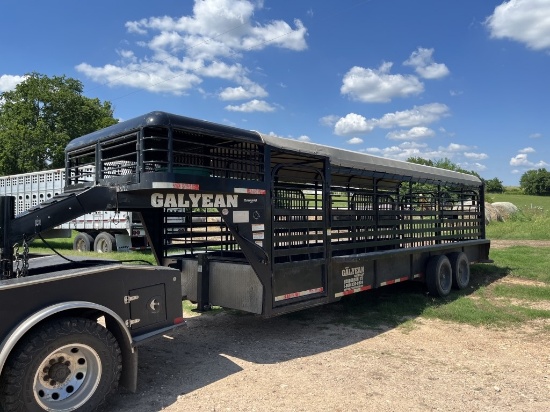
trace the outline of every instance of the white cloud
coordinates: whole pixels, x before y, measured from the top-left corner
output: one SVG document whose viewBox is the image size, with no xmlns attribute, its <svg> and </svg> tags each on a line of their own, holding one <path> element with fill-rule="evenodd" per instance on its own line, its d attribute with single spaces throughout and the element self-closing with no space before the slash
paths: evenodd
<svg viewBox="0 0 550 412">
<path fill-rule="evenodd" d="M 529 160 L 528 162 L 528 158 L 527 154 L 521 154 L 521 153 L 515 156 L 516 157 L 511 158 L 510 163 L 511 166 L 532 166 L 532 164 Z"/>
<path fill-rule="evenodd" d="M 440 146 L 439 149 L 440 151 L 453 152 L 458 152 L 467 150 L 471 149 L 468 146 L 454 143 L 450 143 L 447 147 L 444 147 Z"/>
<path fill-rule="evenodd" d="M 540 133 L 534 133 L 528 136 L 531 138 L 535 138 L 533 139 L 541 138 L 542 136 L 542 134 Z"/>
<path fill-rule="evenodd" d="M 414 68 L 417 74 L 426 79 L 438 79 L 447 76 L 450 72 L 445 64 L 434 62 L 432 55 L 433 55 L 434 49 L 428 49 L 419 47 L 417 50 L 412 53 L 408 60 L 404 61 L 404 65 L 411 66 Z"/>
<path fill-rule="evenodd" d="M 511 158 L 509 164 L 515 167 L 522 167 L 525 169 L 544 168 L 550 165 L 544 161 L 541 160 L 537 162 L 530 161 L 528 157 L 528 153 L 534 153 L 532 152 L 525 152 L 521 153 L 521 151 L 517 155 Z M 531 148 L 526 148 L 529 149 Z"/>
<path fill-rule="evenodd" d="M 336 123 L 340 118 L 340 116 L 336 115 L 328 115 L 319 119 L 319 123 L 322 125 L 331 127 L 335 125 Z"/>
<path fill-rule="evenodd" d="M 224 101 L 235 100 L 243 100 L 255 98 L 260 98 L 267 97 L 268 93 L 260 86 L 256 84 L 251 84 L 250 87 L 245 87 L 241 86 L 235 87 L 228 87 L 223 90 L 219 95 L 220 99 Z"/>
<path fill-rule="evenodd" d="M 435 136 L 435 132 L 431 129 L 426 127 L 421 126 L 417 126 L 407 130 L 401 130 L 389 132 L 386 137 L 392 140 L 417 140 L 431 137 Z"/>
<path fill-rule="evenodd" d="M 399 160 L 406 160 L 412 157 L 419 157 L 432 160 L 448 159 L 467 170 L 483 171 L 487 167 L 478 161 L 470 163 L 471 160 L 483 160 L 487 158 L 482 153 L 478 156 L 472 156 L 472 149 L 476 149 L 475 148 L 460 144 L 452 143 L 445 147 L 441 146 L 437 148 L 433 148 L 424 143 L 411 141 L 405 142 L 398 145 L 382 148 L 371 147 L 363 150 L 365 152 L 376 155 Z"/>
<path fill-rule="evenodd" d="M 376 148 L 372 147 L 364 150 L 365 152 L 379 156 L 400 160 L 404 161 L 411 157 L 420 157 L 427 158 L 426 152 L 428 148 L 426 145 L 414 143 L 415 142 L 405 142 L 399 145 L 382 148 Z"/>
<path fill-rule="evenodd" d="M 535 149 L 531 147 L 528 147 L 524 148 L 520 150 L 519 149 L 519 153 L 535 153 Z"/>
<path fill-rule="evenodd" d="M 405 127 L 411 127 L 425 125 L 435 122 L 449 115 L 449 108 L 445 104 L 439 103 L 433 103 L 420 106 L 414 106 L 412 110 L 401 111 L 385 114 L 377 123 L 378 126 L 382 128 Z"/>
<path fill-rule="evenodd" d="M 292 26 L 283 20 L 274 20 L 264 24 L 253 19 L 255 11 L 262 7 L 262 1 L 244 0 L 195 0 L 192 15 L 177 17 L 168 16 L 147 18 L 126 23 L 126 28 L 130 34 L 143 37 L 137 44 L 137 49 L 143 57 L 137 58 L 137 52 L 130 50 L 119 51 L 122 61 L 97 67 L 85 62 L 76 66 L 77 70 L 95 81 L 113 86 L 128 86 L 155 92 L 183 95 L 204 82 L 206 78 L 220 79 L 232 83 L 223 88 L 219 95 L 222 100 L 252 99 L 263 98 L 268 95 L 267 91 L 250 79 L 251 70 L 237 62 L 244 54 L 254 50 L 262 50 L 272 46 L 300 52 L 307 48 L 306 38 L 307 30 L 300 20 L 295 20 Z"/>
<path fill-rule="evenodd" d="M 446 105 L 439 103 L 432 103 L 421 106 L 414 106 L 413 109 L 386 114 L 379 119 L 368 119 L 361 115 L 355 113 L 351 113 L 341 118 L 334 123 L 334 133 L 337 135 L 342 135 L 365 134 L 370 132 L 376 127 L 388 129 L 397 127 L 406 128 L 412 128 L 408 131 L 400 131 L 392 133 L 388 133 L 387 137 L 394 139 L 404 139 L 407 132 L 411 138 L 431 137 L 436 133 L 424 126 L 435 122 L 444 117 L 449 116 L 449 109 Z M 326 125 L 330 125 L 336 118 L 332 116 L 328 116 L 320 120 Z"/>
<path fill-rule="evenodd" d="M 0 93 L 2 93 L 8 91 L 14 90 L 15 88 L 18 84 L 24 82 L 27 77 L 28 76 L 9 75 L 5 74 L 0 76 Z"/>
<path fill-rule="evenodd" d="M 339 119 L 336 123 L 334 127 L 334 133 L 337 135 L 341 135 L 364 134 L 372 131 L 374 127 L 364 116 L 353 113 L 350 113 L 344 117 Z"/>
<path fill-rule="evenodd" d="M 296 140 L 304 142 L 311 142 L 311 138 L 309 136 L 305 135 L 300 135 L 302 136 L 299 136 Z"/>
<path fill-rule="evenodd" d="M 467 158 L 473 160 L 484 160 L 488 158 L 489 157 L 488 155 L 484 153 L 466 152 L 465 151 L 464 156 Z"/>
<path fill-rule="evenodd" d="M 346 142 L 349 144 L 354 145 L 363 143 L 363 139 L 357 137 L 353 137 Z"/>
<path fill-rule="evenodd" d="M 229 111 L 242 112 L 272 112 L 276 110 L 276 108 L 265 101 L 261 100 L 254 99 L 254 100 L 242 104 L 238 106 L 233 105 L 229 105 L 224 108 Z"/>
<path fill-rule="evenodd" d="M 377 69 L 364 68 L 356 66 L 350 69 L 344 76 L 341 88 L 341 93 L 348 96 L 354 100 L 370 103 L 377 102 L 389 102 L 396 97 L 406 97 L 412 95 L 417 95 L 424 91 L 424 87 L 423 83 L 419 81 L 417 77 L 410 75 L 390 74 L 390 70 L 393 64 L 389 62 L 385 62 Z"/>
<path fill-rule="evenodd" d="M 188 90 L 196 86 L 202 82 L 202 78 L 190 71 L 184 70 L 174 71 L 173 68 L 165 66 L 160 63 L 150 63 L 145 67 L 140 63 L 130 64 L 121 67 L 109 64 L 102 67 L 94 67 L 86 63 L 82 63 L 76 66 L 77 71 L 81 72 L 93 80 L 101 83 L 106 82 L 112 85 L 123 85 L 158 93 L 159 92 L 164 92 L 176 95 L 182 95 Z"/>
<path fill-rule="evenodd" d="M 505 38 L 517 41 L 524 44 L 529 48 L 535 50 L 541 50 L 550 49 L 550 0 L 510 0 L 504 2 L 495 8 L 493 14 L 487 18 L 485 22 L 490 32 L 491 37 L 499 39 Z"/>
<path fill-rule="evenodd" d="M 487 169 L 487 167 L 486 166 L 482 164 L 477 162 L 473 163 L 469 163 L 465 162 L 467 163 L 459 163 L 458 165 L 462 168 L 466 170 L 473 170 L 479 172 L 481 172 Z"/>
</svg>

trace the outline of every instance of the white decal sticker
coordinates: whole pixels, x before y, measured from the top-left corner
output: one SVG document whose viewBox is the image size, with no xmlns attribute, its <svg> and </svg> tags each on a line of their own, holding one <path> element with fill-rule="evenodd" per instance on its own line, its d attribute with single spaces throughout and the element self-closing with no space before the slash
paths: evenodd
<svg viewBox="0 0 550 412">
<path fill-rule="evenodd" d="M 249 215 L 249 211 L 233 211 L 233 223 L 248 223 L 250 220 Z"/>
</svg>

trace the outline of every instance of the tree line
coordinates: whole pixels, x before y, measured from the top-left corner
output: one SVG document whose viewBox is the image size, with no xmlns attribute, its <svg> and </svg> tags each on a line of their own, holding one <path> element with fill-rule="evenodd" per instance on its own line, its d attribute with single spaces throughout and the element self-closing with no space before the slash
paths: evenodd
<svg viewBox="0 0 550 412">
<path fill-rule="evenodd" d="M 65 161 L 64 150 L 69 141 L 75 138 L 117 123 L 113 115 L 112 104 L 108 101 L 101 102 L 98 98 L 89 98 L 83 95 L 83 85 L 79 80 L 63 76 L 48 76 L 34 72 L 26 75 L 26 79 L 17 85 L 14 90 L 0 93 L 0 175 L 7 175 L 25 173 L 63 167 Z M 521 176 L 520 186 L 524 193 L 534 195 L 550 195 L 550 173 L 545 169 L 529 170 Z M 448 159 L 430 160 L 412 156 L 408 162 L 430 166 L 474 175 L 482 179 L 477 172 L 465 170 Z M 492 193 L 502 193 L 505 189 L 500 179 L 496 178 L 485 180 L 486 191 Z"/>
</svg>

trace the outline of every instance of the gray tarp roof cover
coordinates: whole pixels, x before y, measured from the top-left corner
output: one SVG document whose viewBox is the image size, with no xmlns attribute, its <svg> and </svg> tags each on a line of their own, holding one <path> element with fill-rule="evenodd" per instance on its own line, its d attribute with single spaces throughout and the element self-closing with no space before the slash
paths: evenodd
<svg viewBox="0 0 550 412">
<path fill-rule="evenodd" d="M 470 186 L 481 186 L 481 180 L 476 176 L 439 168 L 390 159 L 347 150 L 311 143 L 298 141 L 274 136 L 270 135 L 260 134 L 265 143 L 281 149 L 289 149 L 298 152 L 328 157 L 332 165 L 372 171 L 396 175 L 409 176 L 415 179 L 445 182 Z"/>
</svg>

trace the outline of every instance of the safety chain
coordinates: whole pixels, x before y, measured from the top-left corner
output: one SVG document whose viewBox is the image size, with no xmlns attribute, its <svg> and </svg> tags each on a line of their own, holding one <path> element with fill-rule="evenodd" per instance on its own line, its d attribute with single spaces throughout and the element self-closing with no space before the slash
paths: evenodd
<svg viewBox="0 0 550 412">
<path fill-rule="evenodd" d="M 25 238 L 22 245 L 23 247 L 23 252 L 21 255 L 19 252 L 19 244 L 14 245 L 14 255 L 15 259 L 14 262 L 15 266 L 14 268 L 15 274 L 17 278 L 24 277 L 28 275 L 29 261 L 28 263 L 29 257 L 29 245 Z"/>
</svg>

